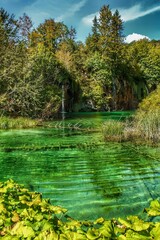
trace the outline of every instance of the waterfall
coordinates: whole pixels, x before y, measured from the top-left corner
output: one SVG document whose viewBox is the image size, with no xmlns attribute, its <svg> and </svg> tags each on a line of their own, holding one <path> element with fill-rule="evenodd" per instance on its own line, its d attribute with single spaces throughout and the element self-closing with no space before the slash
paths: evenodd
<svg viewBox="0 0 160 240">
<path fill-rule="evenodd" d="M 62 113 L 61 111 L 62 115 L 62 120 L 66 119 L 65 118 L 65 89 L 63 84 L 62 87 Z"/>
<path fill-rule="evenodd" d="M 113 77 L 113 81 L 112 85 L 113 83 L 112 88 L 113 102 L 113 107 L 112 105 L 113 109 L 111 110 L 116 110 L 117 109 L 116 98 L 116 82 L 114 78 Z"/>
</svg>

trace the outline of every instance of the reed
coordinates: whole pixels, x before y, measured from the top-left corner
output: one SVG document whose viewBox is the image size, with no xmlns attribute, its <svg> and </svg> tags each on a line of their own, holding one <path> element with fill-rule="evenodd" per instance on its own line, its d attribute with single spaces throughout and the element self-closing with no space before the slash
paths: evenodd
<svg viewBox="0 0 160 240">
<path fill-rule="evenodd" d="M 160 85 L 159 85 L 156 90 L 149 94 L 139 105 L 139 107 L 135 115 L 134 122 L 134 127 L 137 131 L 137 133 L 142 139 L 151 141 L 155 143 L 156 143 L 160 142 Z"/>
<path fill-rule="evenodd" d="M 159 142 L 160 140 L 160 109 L 156 108 L 157 109 L 152 109 L 146 112 L 144 111 L 137 111 L 137 114 L 135 115 L 134 124 L 134 128 L 136 129 L 138 136 L 142 138 L 143 139 L 148 140 L 154 142 Z"/>
<path fill-rule="evenodd" d="M 114 120 L 110 120 L 105 122 L 102 127 L 103 136 L 106 141 L 138 141 L 144 143 L 156 143 L 156 144 L 160 142 L 160 109 L 155 108 L 157 109 L 148 110 L 146 113 L 146 111 L 138 110 L 131 120 L 127 120 L 123 122 Z"/>
<path fill-rule="evenodd" d="M 123 137 L 124 133 L 125 124 L 123 122 L 114 120 L 109 120 L 105 122 L 102 126 L 102 130 L 104 137 L 105 140 L 108 140 L 113 141 L 111 140 L 117 141 L 121 141 Z"/>
</svg>

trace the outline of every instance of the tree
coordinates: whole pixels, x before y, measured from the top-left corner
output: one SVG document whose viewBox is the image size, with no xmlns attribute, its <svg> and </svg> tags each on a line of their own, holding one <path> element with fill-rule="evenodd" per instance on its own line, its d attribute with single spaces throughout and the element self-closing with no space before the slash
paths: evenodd
<svg viewBox="0 0 160 240">
<path fill-rule="evenodd" d="M 34 63 L 30 56 L 26 53 L 26 49 L 24 45 L 19 43 L 14 48 L 12 54 L 9 59 L 5 57 L 4 66 L 3 65 L 5 74 L 1 75 L 1 81 L 5 83 L 5 87 L 1 93 L 0 102 L 1 111 L 4 114 L 14 116 L 25 116 L 36 117 L 40 109 L 40 96 L 41 90 L 40 92 L 42 86 L 38 79 L 33 78 L 33 69 Z"/>
<path fill-rule="evenodd" d="M 69 28 L 62 22 L 57 22 L 53 19 L 47 19 L 34 30 L 31 19 L 25 14 L 17 20 L 3 9 L 0 9 L 0 82 L 1 86 L 0 91 L 0 107 L 2 112 L 8 115 L 15 116 L 19 115 L 24 116 L 51 118 L 61 111 L 62 85 L 65 91 L 65 106 L 67 111 L 80 110 L 94 110 L 98 111 L 105 110 L 128 109 L 135 108 L 138 104 L 148 93 L 156 88 L 159 83 L 160 69 L 160 45 L 158 41 L 141 40 L 130 44 L 123 43 L 123 23 L 120 15 L 117 9 L 113 14 L 108 5 L 101 7 L 98 17 L 93 19 L 92 31 L 87 38 L 85 43 L 75 41 L 76 36 L 76 32 L 73 27 Z"/>
<path fill-rule="evenodd" d="M 93 20 L 92 33 L 91 35 L 90 33 L 86 40 L 86 46 L 88 49 L 88 50 L 93 52 L 93 53 L 97 51 L 99 51 L 99 38 L 100 36 L 98 28 L 98 20 L 96 16 L 95 16 Z"/>
<path fill-rule="evenodd" d="M 149 94 L 149 89 L 148 80 L 147 80 L 145 71 L 147 70 L 146 66 L 148 57 L 149 56 L 150 48 L 151 47 L 149 42 L 147 39 L 143 39 L 136 42 L 134 42 L 126 46 L 126 57 L 130 63 L 132 70 L 132 76 L 134 79 L 134 83 L 135 87 L 134 88 L 134 92 L 137 97 L 138 100 L 140 101 Z"/>
<path fill-rule="evenodd" d="M 31 31 L 32 31 L 33 25 L 32 21 L 29 16 L 24 13 L 22 17 L 20 17 L 18 21 L 19 35 L 20 40 L 24 42 L 27 46 L 29 44 Z"/>
<path fill-rule="evenodd" d="M 18 26 L 17 22 L 14 18 L 14 16 L 13 14 L 11 15 L 6 11 L 2 8 L 0 8 L 0 39 L 1 43 L 5 44 L 9 44 L 8 43 L 13 41 L 16 42 L 16 37 Z"/>
<path fill-rule="evenodd" d="M 92 102 L 92 108 L 97 110 L 101 110 L 105 111 L 106 110 L 110 110 L 111 90 L 112 81 L 111 74 L 110 66 L 106 64 L 105 60 L 104 60 L 98 52 L 87 58 L 86 64 L 89 80 L 90 78 L 90 84 L 88 87 L 88 93 L 90 92 L 89 89 L 89 88 L 94 90 L 91 93 L 91 98 L 90 102 Z"/>
<path fill-rule="evenodd" d="M 106 83 L 103 79 L 103 87 L 105 96 L 110 95 L 112 99 L 110 102 L 110 108 L 116 109 L 117 101 L 117 97 L 118 91 L 117 86 L 120 86 L 121 76 L 120 67 L 123 60 L 122 56 L 123 48 L 123 38 L 122 33 L 123 27 L 123 23 L 119 14 L 117 10 L 112 15 L 111 9 L 110 11 L 109 5 L 105 5 L 100 9 L 99 18 L 95 17 L 93 21 L 92 33 L 87 39 L 86 43 L 87 51 L 91 53 L 98 52 L 105 63 L 107 71 L 109 74 L 109 78 L 112 83 L 110 84 L 108 89 L 108 77 L 106 77 Z M 108 105 L 107 101 L 105 105 Z"/>
<path fill-rule="evenodd" d="M 38 28 L 33 31 L 31 35 L 31 42 L 33 47 L 35 47 L 40 44 L 44 47 L 46 51 L 52 52 L 55 53 L 57 49 L 60 42 L 66 39 L 69 33 L 69 31 L 66 25 L 65 25 L 61 22 L 55 22 L 55 20 L 53 19 L 49 19 L 44 21 L 44 23 L 39 25 Z M 71 38 L 71 35 L 70 36 Z"/>
<path fill-rule="evenodd" d="M 0 64 L 0 82 L 1 86 L 0 91 L 0 93 L 2 96 L 7 87 L 8 81 L 8 77 L 10 73 L 10 70 L 12 62 L 11 60 L 13 56 L 14 56 L 16 51 L 15 50 L 17 39 L 17 22 L 14 18 L 14 15 L 9 15 L 2 7 L 0 10 Z"/>
<path fill-rule="evenodd" d="M 143 57 L 143 58 L 139 64 L 144 76 L 149 91 L 151 91 L 155 90 L 157 86 L 160 82 L 160 45 L 153 45 L 152 43 L 148 43 L 148 54 Z M 146 47 L 147 49 L 147 46 Z"/>
</svg>

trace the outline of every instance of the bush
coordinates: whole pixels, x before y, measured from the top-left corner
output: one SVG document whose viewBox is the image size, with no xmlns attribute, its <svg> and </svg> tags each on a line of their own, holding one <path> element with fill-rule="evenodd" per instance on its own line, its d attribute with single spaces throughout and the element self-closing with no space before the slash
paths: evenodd
<svg viewBox="0 0 160 240">
<path fill-rule="evenodd" d="M 138 114 L 140 114 L 142 112 L 148 113 L 149 112 L 152 110 L 160 109 L 160 85 L 159 85 L 156 90 L 149 94 L 139 105 Z"/>
</svg>

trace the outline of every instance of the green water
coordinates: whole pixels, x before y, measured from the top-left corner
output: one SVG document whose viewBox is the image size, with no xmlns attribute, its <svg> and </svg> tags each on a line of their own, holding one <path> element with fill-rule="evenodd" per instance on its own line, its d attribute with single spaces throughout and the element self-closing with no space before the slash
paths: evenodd
<svg viewBox="0 0 160 240">
<path fill-rule="evenodd" d="M 136 147 L 129 143 L 103 143 L 102 133 L 98 132 L 89 132 L 84 130 L 99 125 L 109 118 L 120 119 L 124 118 L 129 113 L 99 114 L 91 113 L 93 114 L 86 114 L 72 115 L 72 119 L 65 120 L 65 127 L 70 126 L 74 126 L 78 123 L 83 130 L 76 130 L 56 128 L 41 128 L 26 130 L 9 130 L 0 132 L 0 181 L 4 181 L 11 178 L 18 182 L 23 184 L 31 190 L 42 192 L 45 198 L 50 198 L 53 204 L 62 206 L 68 209 L 68 214 L 73 217 L 79 219 L 88 219 L 93 220 L 99 217 L 109 218 L 134 214 L 139 214 L 143 208 L 148 206 L 150 200 L 159 197 L 160 189 L 160 150 L 142 146 Z M 60 126 L 61 122 L 56 123 L 54 121 L 50 126 Z"/>
</svg>

